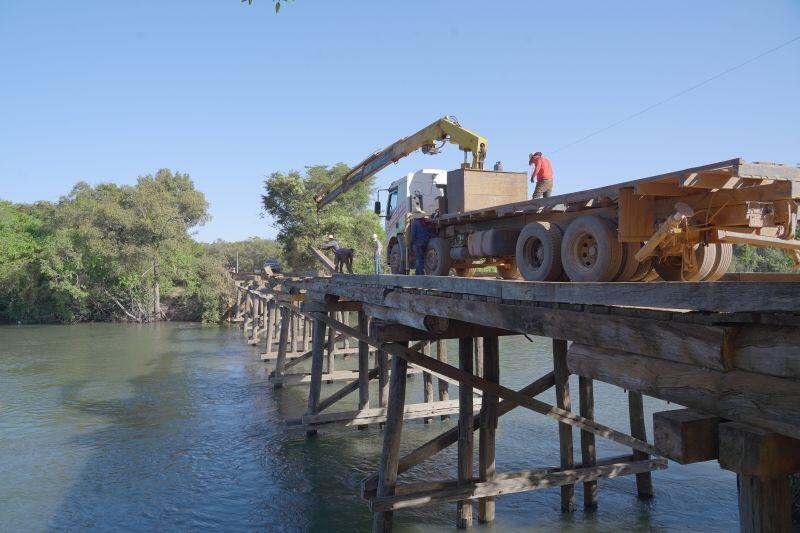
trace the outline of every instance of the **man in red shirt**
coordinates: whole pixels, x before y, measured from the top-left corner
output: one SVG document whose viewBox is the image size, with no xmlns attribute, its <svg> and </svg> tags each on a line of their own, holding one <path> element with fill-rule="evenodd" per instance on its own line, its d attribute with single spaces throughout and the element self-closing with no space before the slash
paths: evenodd
<svg viewBox="0 0 800 533">
<path fill-rule="evenodd" d="M 553 173 L 552 165 L 549 159 L 543 156 L 541 152 L 536 152 L 529 155 L 529 165 L 533 165 L 534 169 L 531 176 L 531 183 L 536 179 L 536 183 L 532 199 L 545 197 L 549 197 L 552 191 L 554 174 Z"/>
</svg>

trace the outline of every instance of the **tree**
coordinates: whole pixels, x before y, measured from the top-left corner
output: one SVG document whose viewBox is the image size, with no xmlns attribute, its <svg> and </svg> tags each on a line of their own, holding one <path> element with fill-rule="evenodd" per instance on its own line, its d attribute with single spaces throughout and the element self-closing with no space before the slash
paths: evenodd
<svg viewBox="0 0 800 533">
<path fill-rule="evenodd" d="M 284 259 L 291 268 L 298 270 L 318 269 L 318 263 L 308 247 L 318 246 L 324 241 L 327 234 L 333 234 L 341 247 L 353 247 L 356 251 L 354 266 L 357 272 L 369 272 L 371 267 L 371 235 L 375 233 L 382 234 L 379 217 L 373 213 L 369 206 L 374 177 L 359 184 L 327 206 L 317 215 L 313 194 L 325 185 L 329 185 L 348 171 L 347 165 L 340 163 L 331 167 L 320 165 L 307 167 L 304 175 L 294 170 L 288 173 L 276 172 L 270 175 L 265 182 L 265 193 L 262 197 L 264 212 L 272 217 L 274 226 L 278 229 L 277 239 L 283 249 Z"/>
<path fill-rule="evenodd" d="M 282 260 L 282 251 L 280 246 L 274 239 L 265 239 L 253 236 L 243 241 L 228 242 L 221 239 L 206 245 L 209 251 L 220 256 L 228 268 L 239 267 L 239 271 L 246 272 L 252 272 L 263 267 L 263 262 L 267 259 L 273 259 Z"/>
</svg>

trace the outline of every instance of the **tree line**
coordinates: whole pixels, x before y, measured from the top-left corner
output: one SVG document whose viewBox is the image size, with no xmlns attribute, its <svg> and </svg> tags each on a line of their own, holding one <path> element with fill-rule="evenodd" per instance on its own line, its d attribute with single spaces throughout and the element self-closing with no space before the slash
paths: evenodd
<svg viewBox="0 0 800 533">
<path fill-rule="evenodd" d="M 189 231 L 209 220 L 208 204 L 203 193 L 197 190 L 188 175 L 163 169 L 154 174 L 140 177 L 134 185 L 101 184 L 94 186 L 81 182 L 57 201 L 22 205 L 0 200 L 0 322 L 65 322 L 124 320 L 141 322 L 165 319 L 217 322 L 223 318 L 233 299 L 233 281 L 227 270 L 235 265 L 235 254 L 247 269 L 257 268 L 267 255 L 281 255 L 274 241 L 254 238 L 240 243 L 216 242 L 212 244 L 198 243 L 192 237 Z"/>
</svg>

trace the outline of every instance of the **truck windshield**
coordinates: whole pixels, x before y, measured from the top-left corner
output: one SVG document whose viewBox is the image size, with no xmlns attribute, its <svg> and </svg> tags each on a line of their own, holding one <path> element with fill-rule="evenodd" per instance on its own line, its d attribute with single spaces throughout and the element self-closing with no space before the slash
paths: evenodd
<svg viewBox="0 0 800 533">
<path fill-rule="evenodd" d="M 396 207 L 397 203 L 398 193 L 398 189 L 395 188 L 389 191 L 389 195 L 387 201 L 386 216 L 391 217 Z"/>
</svg>

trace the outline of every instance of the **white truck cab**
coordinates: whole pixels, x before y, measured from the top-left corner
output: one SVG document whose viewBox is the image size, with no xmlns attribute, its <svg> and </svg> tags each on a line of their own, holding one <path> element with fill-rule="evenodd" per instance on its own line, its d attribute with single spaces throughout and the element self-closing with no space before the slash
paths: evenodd
<svg viewBox="0 0 800 533">
<path fill-rule="evenodd" d="M 424 212 L 431 214 L 438 208 L 438 197 L 443 196 L 443 190 L 436 185 L 446 186 L 447 182 L 447 171 L 439 169 L 422 169 L 415 172 L 411 172 L 402 178 L 392 182 L 388 190 L 388 197 L 386 205 L 385 222 L 386 243 L 385 248 L 390 266 L 393 272 L 400 270 L 402 257 L 401 247 L 396 245 L 401 241 L 405 228 L 406 213 L 412 211 L 412 205 L 416 200 Z"/>
</svg>

